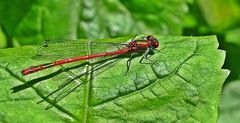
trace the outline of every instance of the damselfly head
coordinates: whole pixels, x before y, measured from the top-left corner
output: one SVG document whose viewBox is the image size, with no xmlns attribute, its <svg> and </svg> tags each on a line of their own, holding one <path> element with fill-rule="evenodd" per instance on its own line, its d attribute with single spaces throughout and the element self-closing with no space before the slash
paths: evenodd
<svg viewBox="0 0 240 123">
<path fill-rule="evenodd" d="M 152 47 L 157 48 L 159 45 L 159 43 L 157 39 L 150 35 L 146 37 L 148 38 L 147 39 Z"/>
</svg>

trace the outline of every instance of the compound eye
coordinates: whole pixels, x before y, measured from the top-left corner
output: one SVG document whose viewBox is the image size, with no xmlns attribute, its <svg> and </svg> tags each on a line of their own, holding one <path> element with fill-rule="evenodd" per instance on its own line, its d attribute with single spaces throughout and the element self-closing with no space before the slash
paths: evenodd
<svg viewBox="0 0 240 123">
<path fill-rule="evenodd" d="M 153 37 L 151 45 L 155 48 L 157 48 L 159 45 L 158 40 L 154 38 Z"/>
</svg>

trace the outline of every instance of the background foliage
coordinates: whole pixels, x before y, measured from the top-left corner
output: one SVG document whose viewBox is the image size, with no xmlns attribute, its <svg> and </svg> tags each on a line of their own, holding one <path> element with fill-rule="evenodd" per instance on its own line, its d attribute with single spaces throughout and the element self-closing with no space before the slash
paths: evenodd
<svg viewBox="0 0 240 123">
<path fill-rule="evenodd" d="M 240 22 L 240 4 L 239 0 L 180 0 L 109 0 L 53 0 L 13 0 L 9 1 L 5 0 L 1 0 L 0 3 L 0 47 L 3 48 L 15 47 L 24 45 L 37 44 L 45 39 L 67 39 L 90 38 L 98 38 L 115 37 L 132 34 L 139 34 L 143 33 L 148 34 L 159 33 L 163 35 L 185 35 L 190 36 L 194 35 L 198 36 L 205 35 L 217 35 L 218 39 L 220 42 L 220 48 L 226 50 L 226 61 L 224 67 L 231 70 L 231 73 L 226 82 L 224 92 L 228 93 L 228 86 L 233 90 L 238 88 L 231 88 L 231 82 L 235 80 L 234 85 L 239 85 L 240 73 L 240 56 L 239 58 L 240 50 Z M 234 119 L 240 116 L 239 110 L 234 109 L 233 107 L 238 105 L 222 106 L 227 104 L 224 100 L 232 94 L 223 94 L 223 102 L 221 106 L 221 111 L 224 111 L 224 116 L 220 115 L 220 123 L 227 119 L 231 119 L 234 123 Z M 236 100 L 237 96 L 232 96 L 229 100 Z M 233 94 L 239 94 L 239 91 L 237 92 Z"/>
</svg>

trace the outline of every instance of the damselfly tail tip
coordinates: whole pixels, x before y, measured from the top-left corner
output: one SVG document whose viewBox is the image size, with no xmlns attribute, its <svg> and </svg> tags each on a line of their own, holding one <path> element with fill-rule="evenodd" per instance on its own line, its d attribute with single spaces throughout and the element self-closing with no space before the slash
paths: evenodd
<svg viewBox="0 0 240 123">
<path fill-rule="evenodd" d="M 27 75 L 31 73 L 32 73 L 32 71 L 28 69 L 25 69 L 21 71 L 22 75 Z"/>
<path fill-rule="evenodd" d="M 22 75 L 27 75 L 27 74 L 26 70 L 23 70 L 21 71 Z"/>
</svg>

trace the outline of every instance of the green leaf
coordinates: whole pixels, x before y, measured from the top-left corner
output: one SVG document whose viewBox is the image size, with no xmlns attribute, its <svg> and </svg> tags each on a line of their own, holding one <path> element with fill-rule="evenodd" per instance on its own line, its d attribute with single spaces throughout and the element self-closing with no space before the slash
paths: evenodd
<svg viewBox="0 0 240 123">
<path fill-rule="evenodd" d="M 227 0 L 229 1 L 221 0 L 210 0 L 212 1 L 204 0 L 197 0 L 197 2 L 203 14 L 204 18 L 209 26 L 213 27 L 214 30 L 221 32 L 221 31 L 225 31 L 225 29 L 231 27 L 229 26 L 233 26 L 238 25 L 238 24 L 240 17 L 239 11 L 240 11 L 239 5 L 238 2 L 240 1 L 236 0 Z"/>
<path fill-rule="evenodd" d="M 240 46 L 240 41 L 238 40 L 238 36 L 240 33 L 240 28 L 236 28 L 232 30 L 226 32 L 226 37 L 225 41 L 228 43 L 232 43 L 238 45 L 236 46 Z"/>
<path fill-rule="evenodd" d="M 2 48 L 6 47 L 7 44 L 6 37 L 3 32 L 1 28 L 0 29 L 0 48 Z"/>
<path fill-rule="evenodd" d="M 7 31 L 9 35 L 14 35 L 16 27 L 20 24 L 21 21 L 27 13 L 31 8 L 32 5 L 34 4 L 35 0 L 21 0 L 23 1 L 15 0 L 9 1 L 1 0 L 0 3 L 0 24 L 3 24 Z"/>
<path fill-rule="evenodd" d="M 3 1 L 0 5 L 2 11 L 0 14 L 0 20 L 3 19 L 4 21 L 3 25 L 6 29 L 6 33 L 13 39 L 17 40 L 22 45 L 31 44 L 35 44 L 44 39 L 65 39 L 90 38 L 116 37 L 124 35 L 146 33 L 150 34 L 155 33 L 160 33 L 163 35 L 181 35 L 183 26 L 182 22 L 188 10 L 187 4 L 186 0 L 181 1 L 177 0 L 167 1 L 167 0 L 159 2 L 158 0 L 140 0 L 122 1 L 104 0 L 98 1 L 90 0 L 57 0 L 53 1 L 45 0 L 39 0 L 27 2 L 29 0 L 24 0 L 24 2 L 18 2 L 15 0 L 15 4 L 9 8 L 5 5 L 12 5 L 12 1 Z M 5 18 L 10 17 L 12 18 Z"/>
<path fill-rule="evenodd" d="M 239 101 L 240 92 L 239 87 L 240 89 L 240 82 L 239 80 L 237 81 L 233 81 L 226 86 L 225 87 L 222 96 L 220 108 L 220 118 L 218 123 L 238 123 L 240 119 L 240 108 L 239 110 L 240 104 L 240 99 Z"/>
<path fill-rule="evenodd" d="M 230 72 L 221 68 L 224 62 L 225 52 L 217 49 L 218 43 L 215 36 L 197 37 L 184 37 L 176 36 L 174 37 L 153 35 L 160 41 L 160 46 L 150 58 L 154 63 L 150 61 L 144 61 L 148 64 L 139 64 L 140 56 L 133 59 L 129 72 L 125 75 L 127 58 L 123 57 L 109 59 L 108 62 L 104 61 L 93 64 L 86 64 L 86 62 L 80 62 L 52 68 L 26 76 L 22 76 L 20 71 L 27 67 L 49 62 L 48 59 L 37 60 L 31 57 L 36 54 L 36 47 L 32 46 L 10 49 L 0 50 L 0 81 L 0 95 L 0 121 L 4 122 L 50 122 L 97 122 L 101 123 L 110 122 L 202 122 L 209 123 L 216 122 L 218 118 L 218 108 L 221 90 L 224 81 Z M 122 37 L 122 38 L 103 40 L 97 40 L 100 41 L 123 42 L 131 39 L 131 37 Z M 10 93 L 10 88 L 22 84 L 25 86 L 18 86 L 22 91 L 15 93 Z M 46 95 L 61 87 L 64 87 L 58 92 L 45 99 Z M 35 104 L 42 99 L 44 99 L 44 103 Z M 84 74 L 87 70 L 89 74 Z M 51 109 L 44 110 L 46 107 Z"/>
</svg>

